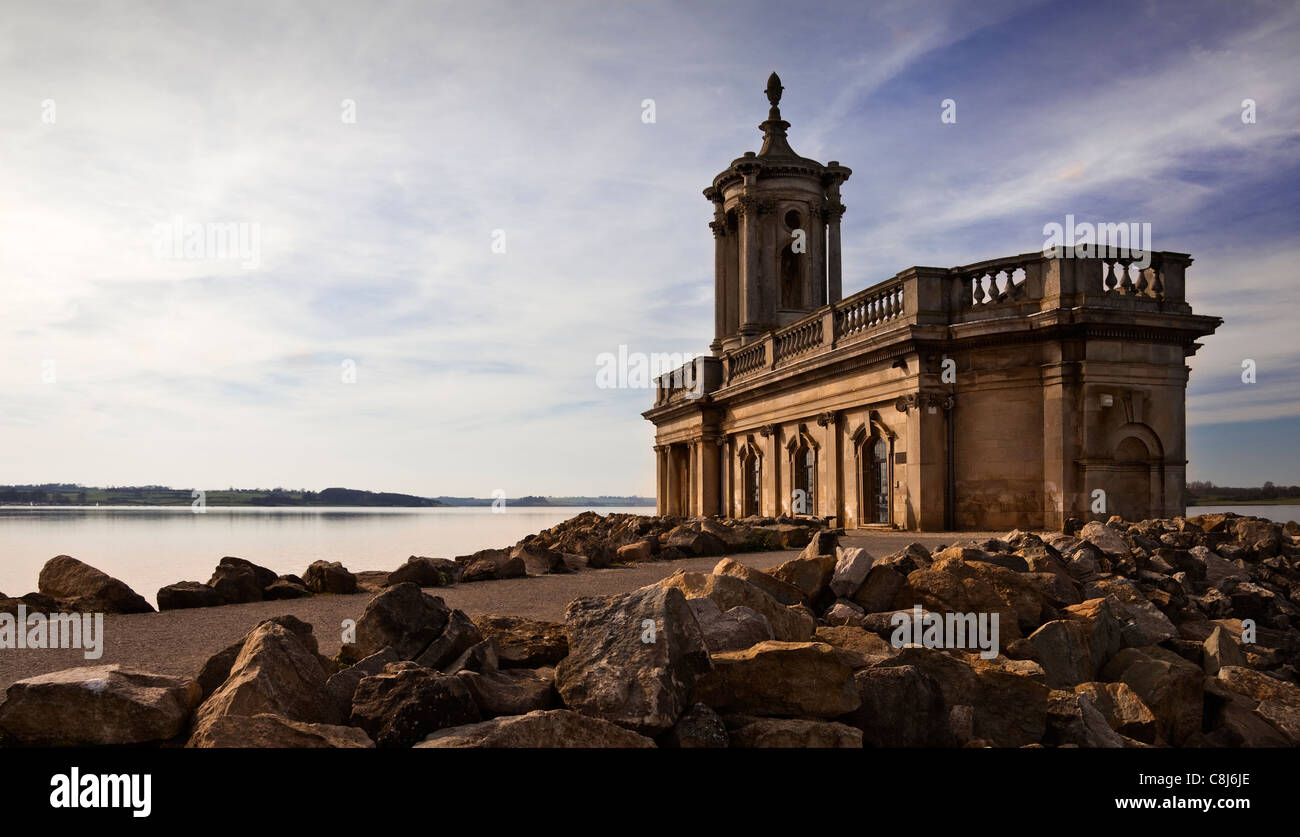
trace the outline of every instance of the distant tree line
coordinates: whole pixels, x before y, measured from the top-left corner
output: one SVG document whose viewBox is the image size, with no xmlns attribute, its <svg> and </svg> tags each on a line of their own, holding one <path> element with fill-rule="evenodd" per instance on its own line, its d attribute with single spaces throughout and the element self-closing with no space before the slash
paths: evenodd
<svg viewBox="0 0 1300 837">
<path fill-rule="evenodd" d="M 1202 504 L 1209 504 L 1215 502 L 1258 502 L 1300 499 L 1300 485 L 1276 485 L 1270 481 L 1259 487 L 1236 487 L 1218 486 L 1208 481 L 1192 481 L 1187 484 L 1187 496 L 1189 503 L 1195 501 Z"/>
</svg>

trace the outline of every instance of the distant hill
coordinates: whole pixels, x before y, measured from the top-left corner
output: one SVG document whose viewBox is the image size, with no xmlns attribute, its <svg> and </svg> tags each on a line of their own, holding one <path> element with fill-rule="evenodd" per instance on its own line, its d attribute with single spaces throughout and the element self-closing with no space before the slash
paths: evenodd
<svg viewBox="0 0 1300 837">
<path fill-rule="evenodd" d="M 197 500 L 193 489 L 176 489 L 160 486 L 122 487 L 90 487 L 72 484 L 0 485 L 0 504 L 150 506 L 190 506 Z M 245 489 L 203 490 L 204 505 L 215 507 L 236 506 L 302 507 L 323 506 L 372 507 L 430 507 L 443 505 L 436 500 L 401 493 L 375 492 L 337 487 L 331 487 L 318 492 L 304 490 L 268 489 Z"/>
<path fill-rule="evenodd" d="M 204 505 L 215 507 L 239 506 L 294 507 L 330 506 L 339 507 L 386 507 L 491 506 L 494 498 L 448 497 L 431 498 L 392 492 L 375 492 L 337 487 L 331 487 L 318 491 L 277 489 L 204 489 Z M 36 485 L 0 485 L 0 505 L 25 505 L 188 506 L 195 502 L 194 489 L 176 489 L 159 485 L 95 487 L 72 484 L 51 483 Z M 636 496 L 597 496 L 546 497 L 534 495 L 505 499 L 507 507 L 598 507 L 655 506 L 655 498 Z"/>
</svg>

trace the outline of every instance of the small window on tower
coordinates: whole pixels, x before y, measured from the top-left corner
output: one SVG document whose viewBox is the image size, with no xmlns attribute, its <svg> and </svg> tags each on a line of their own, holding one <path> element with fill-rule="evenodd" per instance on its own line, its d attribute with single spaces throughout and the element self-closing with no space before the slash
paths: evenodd
<svg viewBox="0 0 1300 837">
<path fill-rule="evenodd" d="M 792 231 L 800 228 L 801 224 L 801 218 L 799 213 L 795 210 L 789 210 L 785 216 L 785 223 L 788 229 Z"/>
</svg>

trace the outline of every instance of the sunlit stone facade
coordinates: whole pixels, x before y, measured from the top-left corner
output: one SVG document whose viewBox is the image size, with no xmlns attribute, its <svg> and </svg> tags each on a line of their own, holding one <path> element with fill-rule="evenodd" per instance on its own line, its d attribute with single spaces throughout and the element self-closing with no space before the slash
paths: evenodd
<svg viewBox="0 0 1300 837">
<path fill-rule="evenodd" d="M 1066 518 L 1146 517 L 1182 514 L 1184 507 L 1186 360 L 1222 320 L 1193 314 L 1183 295 L 1189 255 L 1170 252 L 1131 253 L 1115 258 L 1048 257 L 1041 251 L 949 268 L 913 267 L 841 299 L 840 190 L 851 169 L 800 157 L 791 150 L 779 109 L 781 82 L 773 73 L 761 151 L 740 156 L 704 190 L 714 209 L 716 317 L 711 356 L 696 358 L 681 374 L 665 376 L 645 417 L 655 424 L 659 513 L 727 516 L 815 514 L 849 527 L 882 526 L 919 530 L 1059 527 Z"/>
</svg>

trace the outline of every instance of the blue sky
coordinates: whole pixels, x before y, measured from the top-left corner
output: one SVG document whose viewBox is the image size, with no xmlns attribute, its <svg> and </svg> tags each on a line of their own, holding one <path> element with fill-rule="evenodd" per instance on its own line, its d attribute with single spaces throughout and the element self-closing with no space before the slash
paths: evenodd
<svg viewBox="0 0 1300 837">
<path fill-rule="evenodd" d="M 1227 320 L 1189 365 L 1189 477 L 1227 484 L 1300 483 L 1300 359 L 1295 336 L 1300 170 L 1300 11 L 1294 3 L 993 3 L 247 3 L 8 4 L 0 32 L 0 482 L 371 488 L 434 495 L 653 493 L 649 391 L 597 388 L 596 357 L 605 352 L 704 352 L 712 335 L 712 211 L 699 192 L 733 157 L 758 148 L 767 73 L 780 72 L 791 143 L 798 153 L 854 169 L 843 191 L 846 294 L 915 264 L 947 266 L 1040 249 L 1043 224 L 1065 217 L 1151 222 L 1155 248 L 1193 253 L 1187 296 L 1197 310 Z M 233 260 L 157 258 L 155 228 L 179 215 L 187 222 L 256 224 L 261 252 L 255 269 Z M 1241 383 L 1242 359 L 1256 360 L 1258 383 Z M 945 98 L 957 102 L 956 125 L 938 119 Z M 1257 122 L 1241 123 L 1244 98 L 1256 100 Z M 641 121 L 644 99 L 655 100 L 655 122 Z M 355 123 L 341 119 L 344 99 L 355 102 Z M 494 231 L 504 232 L 505 252 L 493 252 Z"/>
</svg>

